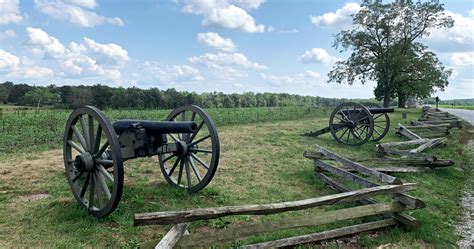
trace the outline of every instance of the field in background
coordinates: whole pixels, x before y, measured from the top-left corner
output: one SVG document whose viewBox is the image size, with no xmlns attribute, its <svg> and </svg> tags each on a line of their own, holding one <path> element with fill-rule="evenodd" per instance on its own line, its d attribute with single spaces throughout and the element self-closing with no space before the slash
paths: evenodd
<svg viewBox="0 0 474 249">
<path fill-rule="evenodd" d="M 124 194 L 117 210 L 111 215 L 103 219 L 93 218 L 77 205 L 69 189 L 64 173 L 61 145 L 65 121 L 70 112 L 60 111 L 6 115 L 1 118 L 8 128 L 5 134 L 17 139 L 7 140 L 3 135 L 0 156 L 0 245 L 22 247 L 68 247 L 72 245 L 80 247 L 145 247 L 154 245 L 171 226 L 133 227 L 133 214 L 140 212 L 175 210 L 190 208 L 289 201 L 326 195 L 334 193 L 313 175 L 313 161 L 303 158 L 303 152 L 314 149 L 316 143 L 344 156 L 353 157 L 376 157 L 375 143 L 368 143 L 359 147 L 344 146 L 334 141 L 329 133 L 318 138 L 300 137 L 301 133 L 327 126 L 329 110 L 300 108 L 254 108 L 249 109 L 215 109 L 208 110 L 217 123 L 221 142 L 221 160 L 216 176 L 207 188 L 193 195 L 170 187 L 162 177 L 157 160 L 146 158 L 127 161 L 125 165 L 125 179 Z M 433 149 L 429 152 L 438 155 L 440 159 L 452 159 L 456 161 L 455 167 L 434 170 L 424 173 L 398 174 L 402 182 L 418 182 L 418 189 L 410 194 L 424 200 L 427 208 L 408 212 L 422 222 L 419 231 L 400 228 L 360 236 L 356 244 L 365 247 L 373 247 L 390 244 L 395 247 L 409 248 L 416 247 L 435 247 L 439 248 L 456 247 L 455 225 L 461 217 L 460 197 L 466 182 L 472 175 L 472 161 L 468 157 L 465 145 L 471 136 L 467 126 L 461 131 L 454 129 L 446 147 Z M 221 228 L 249 221 L 263 221 L 334 209 L 332 205 L 308 210 L 260 217 L 240 216 L 197 222 L 190 227 L 191 231 Z M 360 222 L 360 219 L 336 224 L 284 231 L 251 237 L 246 242 L 256 242 L 319 231 Z M 113 120 L 124 118 L 146 118 L 162 120 L 170 111 L 118 111 L 112 110 L 105 113 Z M 394 128 L 396 124 L 416 119 L 420 116 L 420 110 L 410 109 L 391 113 L 392 129 L 382 142 L 404 140 L 395 135 Z M 408 119 L 402 119 L 402 112 L 408 112 Z M 34 200 L 42 194 L 50 197 Z M 47 147 L 55 150 L 46 151 Z"/>
<path fill-rule="evenodd" d="M 0 148 L 0 153 L 23 152 L 29 152 L 62 147 L 63 135 L 66 122 L 69 115 L 72 111 L 68 110 L 58 110 L 53 109 L 36 112 L 28 110 L 0 113 Z M 271 107 L 265 108 L 262 107 L 258 108 L 223 108 L 205 109 L 216 123 L 217 127 L 228 125 L 244 124 L 273 121 L 294 120 L 313 117 L 327 117 L 330 110 L 326 108 L 306 107 Z M 112 122 L 119 119 L 135 119 L 164 120 L 172 110 L 105 110 L 105 114 Z"/>
<path fill-rule="evenodd" d="M 450 105 L 439 105 L 439 108 L 443 108 L 456 109 L 461 109 L 474 110 L 474 106 L 458 106 L 454 105 L 456 106 Z"/>
</svg>

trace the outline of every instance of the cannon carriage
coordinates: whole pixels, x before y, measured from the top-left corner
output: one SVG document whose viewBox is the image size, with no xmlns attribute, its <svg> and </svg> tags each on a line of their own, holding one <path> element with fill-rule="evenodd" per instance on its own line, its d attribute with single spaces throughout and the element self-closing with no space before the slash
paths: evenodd
<svg viewBox="0 0 474 249">
<path fill-rule="evenodd" d="M 164 121 L 134 120 L 121 120 L 111 123 L 102 111 L 92 106 L 84 106 L 72 112 L 67 122 L 64 137 L 64 160 L 67 179 L 74 196 L 80 205 L 86 208 L 91 215 L 98 217 L 102 217 L 114 212 L 122 196 L 124 177 L 124 162 L 135 158 L 157 156 L 161 171 L 165 179 L 170 185 L 185 189 L 191 193 L 203 189 L 212 179 L 218 167 L 220 150 L 218 133 L 214 122 L 207 113 L 197 106 L 190 105 L 178 108 L 172 111 Z"/>
<path fill-rule="evenodd" d="M 390 128 L 390 118 L 388 113 L 394 112 L 394 108 L 383 108 L 376 104 L 371 103 L 364 105 L 351 102 L 343 103 L 336 107 L 330 115 L 329 122 L 329 126 L 316 131 L 311 131 L 302 135 L 316 137 L 330 132 L 336 141 L 344 144 L 353 145 L 361 145 L 371 141 L 375 142 L 381 140 L 388 132 Z"/>
</svg>

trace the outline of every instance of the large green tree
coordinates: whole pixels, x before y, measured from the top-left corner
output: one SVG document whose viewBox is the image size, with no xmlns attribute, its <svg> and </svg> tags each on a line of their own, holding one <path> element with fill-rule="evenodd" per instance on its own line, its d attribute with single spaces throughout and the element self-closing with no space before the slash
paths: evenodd
<svg viewBox="0 0 474 249">
<path fill-rule="evenodd" d="M 395 97 L 400 93 L 404 96 L 417 94 L 415 89 L 429 89 L 429 93 L 436 87 L 443 89 L 447 84 L 447 77 L 449 73 L 442 65 L 433 53 L 427 51 L 427 47 L 419 42 L 420 38 L 429 36 L 431 29 L 447 27 L 452 27 L 453 21 L 451 17 L 444 15 L 444 6 L 436 1 L 423 2 L 419 1 L 415 3 L 408 0 L 400 0 L 385 4 L 378 1 L 365 0 L 359 12 L 353 16 L 353 29 L 342 31 L 336 36 L 334 47 L 340 48 L 341 52 L 351 50 L 352 52 L 349 58 L 342 61 L 338 61 L 333 69 L 329 74 L 329 82 L 345 83 L 352 84 L 359 81 L 363 84 L 370 80 L 378 83 L 374 92 L 377 99 L 383 99 L 383 105 L 388 106 L 391 99 Z M 441 77 L 433 79 L 430 74 Z M 422 61 L 423 66 L 416 65 Z M 431 84 L 432 79 L 437 83 Z"/>
</svg>

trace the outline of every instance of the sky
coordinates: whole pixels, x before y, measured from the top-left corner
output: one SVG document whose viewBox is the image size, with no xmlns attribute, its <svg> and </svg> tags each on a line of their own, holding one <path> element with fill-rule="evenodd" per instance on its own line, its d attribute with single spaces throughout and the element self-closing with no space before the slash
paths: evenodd
<svg viewBox="0 0 474 249">
<path fill-rule="evenodd" d="M 86 85 L 101 84 L 113 86 L 186 90 L 198 92 L 275 92 L 338 98 L 373 98 L 374 83 L 347 85 L 327 82 L 327 75 L 336 61 L 347 59 L 349 52 L 340 53 L 333 45 L 334 35 L 342 30 L 351 28 L 351 15 L 360 9 L 360 1 L 284 0 L 127 0 L 120 1 L 106 0 L 0 0 L 0 82 L 9 81 L 39 85 Z M 422 42 L 435 52 L 446 67 L 453 70 L 446 91 L 435 93 L 442 99 L 474 98 L 474 1 L 470 0 L 440 1 L 445 4 L 445 12 L 455 20 L 454 27 L 450 29 L 434 30 Z"/>
</svg>

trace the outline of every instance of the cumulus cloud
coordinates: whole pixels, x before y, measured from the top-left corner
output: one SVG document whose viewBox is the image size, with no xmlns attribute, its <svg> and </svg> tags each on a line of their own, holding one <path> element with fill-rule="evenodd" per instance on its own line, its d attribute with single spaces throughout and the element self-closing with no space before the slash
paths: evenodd
<svg viewBox="0 0 474 249">
<path fill-rule="evenodd" d="M 325 50 L 321 48 L 313 48 L 313 49 L 305 51 L 303 55 L 300 58 L 303 63 L 308 64 L 314 63 L 327 64 L 331 64 L 338 60 L 337 59 L 337 58 L 333 56 L 329 55 L 329 53 Z"/>
<path fill-rule="evenodd" d="M 37 28 L 27 27 L 28 39 L 26 43 L 35 54 L 42 55 L 44 59 L 56 64 L 55 69 L 57 75 L 64 78 L 87 77 L 101 76 L 106 77 L 114 81 L 120 81 L 121 77 L 120 70 L 129 59 L 127 51 L 117 44 L 111 43 L 105 44 L 99 43 L 89 38 L 85 37 L 82 43 L 71 42 L 68 46 L 65 46 L 57 39 L 41 29 Z"/>
<path fill-rule="evenodd" d="M 0 75 L 5 75 L 12 78 L 26 78 L 37 79 L 48 78 L 53 77 L 54 74 L 52 70 L 48 68 L 36 66 L 33 62 L 26 58 L 20 58 L 4 50 L 0 49 Z"/>
<path fill-rule="evenodd" d="M 200 64 L 204 65 L 209 68 L 214 69 L 220 69 L 224 67 L 239 67 L 247 69 L 260 70 L 265 70 L 269 67 L 253 62 L 249 61 L 246 56 L 240 53 L 220 53 L 220 52 L 216 54 L 207 53 L 203 55 L 199 56 L 189 57 L 188 61 L 194 64 Z"/>
<path fill-rule="evenodd" d="M 200 81 L 204 80 L 204 78 L 199 70 L 190 66 L 186 65 L 170 65 L 172 66 L 167 65 L 165 66 L 153 61 L 147 61 L 143 64 L 143 68 L 144 73 L 151 76 L 151 80 L 157 80 L 163 83 L 174 83 L 181 82 Z"/>
<path fill-rule="evenodd" d="M 219 35 L 219 34 L 211 32 L 206 32 L 208 33 L 198 33 L 197 38 L 199 42 L 207 46 L 208 47 L 218 50 L 229 52 L 235 51 L 236 47 L 233 42 L 230 38 L 224 38 Z"/>
<path fill-rule="evenodd" d="M 252 33 L 265 31 L 265 26 L 261 24 L 256 24 L 255 19 L 246 11 L 248 10 L 257 8 L 265 1 L 256 1 L 240 0 L 242 1 L 234 0 L 218 0 L 200 1 L 188 0 L 182 9 L 185 13 L 201 15 L 203 16 L 202 24 L 205 25 L 213 26 Z"/>
<path fill-rule="evenodd" d="M 455 52 L 472 51 L 474 48 L 473 46 L 474 42 L 474 36 L 472 32 L 474 29 L 474 17 L 472 14 L 474 8 L 469 16 L 465 16 L 461 14 L 449 11 L 445 11 L 446 16 L 451 16 L 454 21 L 454 26 L 451 28 L 444 28 L 440 29 L 432 30 L 431 35 L 425 39 L 429 47 L 434 49 L 440 52 Z"/>
<path fill-rule="evenodd" d="M 358 3 L 346 3 L 342 8 L 338 9 L 334 12 L 328 12 L 318 16 L 310 16 L 311 22 L 317 26 L 323 27 L 340 28 L 346 28 L 352 24 L 352 19 L 351 15 L 357 13 L 361 8 Z"/>
<path fill-rule="evenodd" d="M 16 37 L 16 32 L 14 30 L 10 29 L 4 31 L 0 31 L 0 40 L 3 40 Z"/>
<path fill-rule="evenodd" d="M 93 11 L 97 5 L 95 0 L 35 0 L 36 7 L 42 12 L 47 15 L 53 18 L 70 22 L 78 25 L 84 27 L 92 27 L 103 24 L 107 23 L 120 26 L 124 25 L 123 21 L 118 17 L 107 17 L 99 15 Z"/>
<path fill-rule="evenodd" d="M 20 16 L 19 5 L 19 0 L 0 0 L 0 25 L 4 24 L 15 23 L 20 23 L 23 19 L 21 15 Z"/>
<path fill-rule="evenodd" d="M 451 60 L 453 65 L 458 66 L 463 66 L 474 65 L 474 52 L 467 52 L 463 53 L 452 53 Z"/>
<path fill-rule="evenodd" d="M 277 86 L 283 86 L 299 84 L 300 85 L 306 85 L 308 86 L 313 85 L 317 82 L 313 81 L 321 77 L 319 73 L 308 70 L 307 72 L 290 75 L 276 76 L 272 74 L 270 74 L 260 73 L 260 77 L 267 83 Z"/>
</svg>

